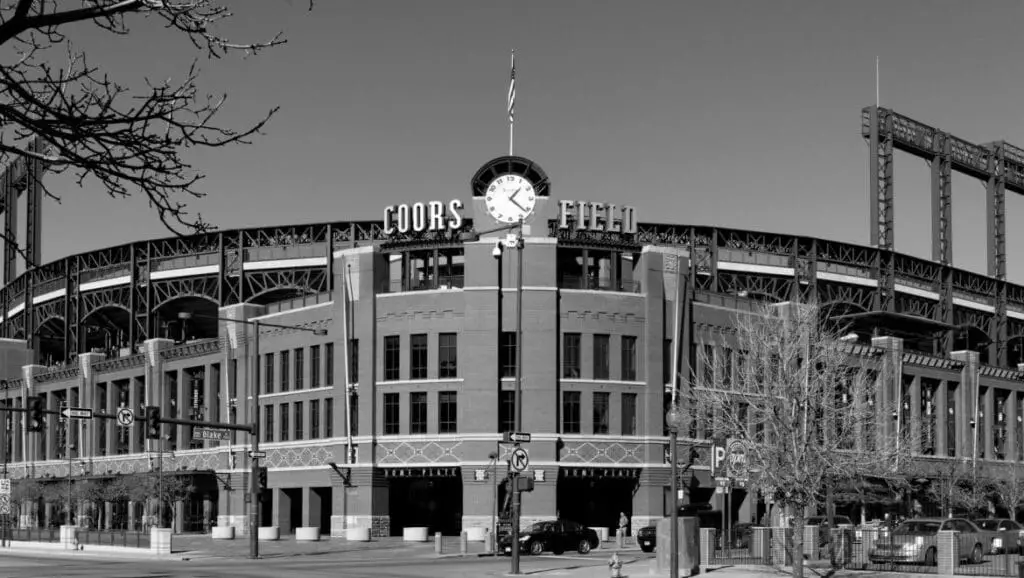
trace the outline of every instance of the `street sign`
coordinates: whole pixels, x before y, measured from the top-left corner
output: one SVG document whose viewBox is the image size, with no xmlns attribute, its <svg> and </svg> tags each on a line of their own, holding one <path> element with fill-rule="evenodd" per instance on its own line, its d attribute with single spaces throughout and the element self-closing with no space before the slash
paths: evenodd
<svg viewBox="0 0 1024 578">
<path fill-rule="evenodd" d="M 134 421 L 134 415 L 133 411 L 129 408 L 119 408 L 116 415 L 116 420 L 118 424 L 123 427 L 129 427 L 133 425 Z"/>
<path fill-rule="evenodd" d="M 504 443 L 529 443 L 531 440 L 531 433 L 513 432 L 504 432 Z"/>
<path fill-rule="evenodd" d="M 0 495 L 11 495 L 11 480 L 7 478 L 2 478 L 0 481 Z"/>
<path fill-rule="evenodd" d="M 204 426 L 193 426 L 192 435 L 192 439 L 202 441 L 208 440 L 215 441 L 229 441 L 231 438 L 231 431 L 229 430 L 215 428 Z"/>
<path fill-rule="evenodd" d="M 746 441 L 735 439 L 729 439 L 726 444 L 726 456 L 725 467 L 727 476 L 735 480 L 745 480 L 749 478 L 749 470 L 748 447 Z"/>
<path fill-rule="evenodd" d="M 517 448 L 512 454 L 510 461 L 511 467 L 518 472 L 524 471 L 529 466 L 529 458 L 526 451 L 522 448 Z"/>
<path fill-rule="evenodd" d="M 0 515 L 11 515 L 10 495 L 0 495 Z"/>
<path fill-rule="evenodd" d="M 720 488 L 730 488 L 732 485 L 732 480 L 729 478 L 720 478 L 715 478 L 716 486 Z"/>
<path fill-rule="evenodd" d="M 250 458 L 255 459 L 259 459 L 266 458 L 266 452 L 264 451 L 249 451 L 248 453 Z"/>
<path fill-rule="evenodd" d="M 61 416 L 66 419 L 70 419 L 74 418 L 79 419 L 91 419 L 93 416 L 93 410 L 89 408 L 65 407 L 61 409 Z"/>
</svg>

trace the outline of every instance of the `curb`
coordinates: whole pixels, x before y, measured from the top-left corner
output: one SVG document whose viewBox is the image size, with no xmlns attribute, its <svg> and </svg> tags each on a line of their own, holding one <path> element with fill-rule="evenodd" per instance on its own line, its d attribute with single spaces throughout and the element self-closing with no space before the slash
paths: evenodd
<svg viewBox="0 0 1024 578">
<path fill-rule="evenodd" d="M 180 554 L 155 554 L 147 550 L 139 553 L 79 550 L 61 550 L 41 548 L 2 548 L 0 552 L 0 556 L 46 557 L 55 556 L 66 558 L 106 558 L 122 560 L 153 559 L 175 561 L 186 561 L 190 559 Z"/>
</svg>

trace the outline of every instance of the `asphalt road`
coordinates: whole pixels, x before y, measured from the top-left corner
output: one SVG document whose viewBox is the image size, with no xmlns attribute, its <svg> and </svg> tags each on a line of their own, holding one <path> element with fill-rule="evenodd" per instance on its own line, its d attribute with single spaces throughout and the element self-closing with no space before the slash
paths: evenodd
<svg viewBox="0 0 1024 578">
<path fill-rule="evenodd" d="M 399 551 L 378 550 L 263 559 L 259 560 L 215 558 L 202 558 L 185 561 L 168 561 L 156 559 L 129 560 L 48 556 L 3 555 L 0 559 L 0 577 L 23 578 L 76 577 L 118 578 L 335 578 L 342 576 L 349 578 L 373 577 L 380 578 L 432 577 L 441 578 L 499 577 L 509 572 L 510 562 L 508 557 L 426 557 L 402 555 Z M 593 568 L 592 575 L 601 576 L 607 573 L 607 552 L 599 551 L 589 555 L 537 556 L 523 556 L 520 570 L 525 574 L 552 576 L 567 575 L 584 568 Z M 650 555 L 633 555 L 624 557 L 629 560 Z"/>
</svg>

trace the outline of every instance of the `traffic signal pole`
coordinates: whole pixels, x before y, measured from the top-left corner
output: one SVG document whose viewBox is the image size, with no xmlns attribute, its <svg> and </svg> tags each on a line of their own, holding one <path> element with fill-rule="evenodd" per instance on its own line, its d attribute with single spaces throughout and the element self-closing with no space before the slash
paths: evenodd
<svg viewBox="0 0 1024 578">
<path fill-rule="evenodd" d="M 522 432 L 522 393 L 521 388 L 523 368 L 522 359 L 523 346 L 522 327 L 523 311 L 522 307 L 523 293 L 523 243 L 522 232 L 523 223 L 520 219 L 517 240 L 517 262 L 516 349 L 515 400 L 515 432 Z M 512 478 L 513 493 L 512 498 L 512 529 L 511 574 L 520 574 L 520 521 L 521 495 L 517 479 L 520 474 L 516 473 Z M 515 449 L 520 448 L 519 443 L 515 443 Z"/>
<path fill-rule="evenodd" d="M 252 453 L 250 459 L 251 470 L 250 475 L 250 514 L 249 518 L 250 532 L 250 559 L 259 559 L 259 543 L 258 539 L 260 486 L 259 481 L 259 461 L 257 457 L 259 449 L 259 419 L 260 371 L 259 354 L 260 324 L 259 320 L 254 320 L 252 325 L 254 334 L 253 345 L 253 378 L 251 382 L 250 394 L 253 400 L 253 405 L 251 425 L 251 441 Z"/>
</svg>

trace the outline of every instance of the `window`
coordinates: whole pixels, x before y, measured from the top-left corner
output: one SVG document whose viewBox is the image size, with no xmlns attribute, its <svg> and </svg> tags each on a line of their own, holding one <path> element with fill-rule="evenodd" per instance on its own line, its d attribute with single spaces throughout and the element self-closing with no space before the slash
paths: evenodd
<svg viewBox="0 0 1024 578">
<path fill-rule="evenodd" d="M 621 336 L 621 380 L 626 381 L 637 381 L 637 340 L 636 336 Z"/>
<path fill-rule="evenodd" d="M 410 401 L 410 434 L 423 434 L 427 433 L 427 392 L 412 392 L 409 397 Z"/>
<path fill-rule="evenodd" d="M 270 353 L 265 355 L 265 363 L 264 380 L 265 386 L 264 393 L 274 393 L 274 353 Z"/>
<path fill-rule="evenodd" d="M 606 392 L 594 392 L 593 397 L 593 429 L 595 435 L 605 434 L 609 434 L 610 408 L 610 393 Z"/>
<path fill-rule="evenodd" d="M 716 387 L 715 380 L 715 351 L 714 346 L 706 344 L 702 346 L 703 380 L 702 385 L 705 387 Z"/>
<path fill-rule="evenodd" d="M 279 353 L 280 363 L 279 362 L 280 369 L 280 391 L 285 392 L 289 390 L 289 380 L 290 376 L 289 359 L 289 352 L 283 351 Z"/>
<path fill-rule="evenodd" d="M 274 421 L 273 406 L 269 406 L 265 406 L 265 414 L 263 436 L 265 442 L 274 442 Z"/>
<path fill-rule="evenodd" d="M 294 440 L 298 441 L 304 439 L 304 425 L 303 402 L 294 402 Z"/>
<path fill-rule="evenodd" d="M 439 336 L 439 350 L 438 348 L 439 371 L 438 378 L 445 379 L 457 378 L 458 374 L 457 351 L 457 333 L 441 333 Z"/>
<path fill-rule="evenodd" d="M 499 361 L 501 369 L 501 377 L 516 377 L 516 363 L 517 359 L 516 354 L 516 332 L 502 332 L 499 351 Z"/>
<path fill-rule="evenodd" d="M 637 431 L 637 394 L 631 393 L 623 393 L 621 400 L 621 413 L 622 435 L 636 435 Z"/>
<path fill-rule="evenodd" d="M 321 364 L 320 345 L 312 345 L 310 348 L 310 362 L 311 368 L 310 372 L 311 382 L 310 384 L 311 388 L 319 388 L 321 383 L 321 377 L 320 366 Z"/>
<path fill-rule="evenodd" d="M 310 439 L 318 439 L 320 436 L 320 400 L 310 400 Z"/>
<path fill-rule="evenodd" d="M 580 353 L 581 341 L 581 334 L 577 333 L 565 333 L 563 336 L 563 365 L 562 377 L 569 379 L 577 379 L 581 377 L 580 367 L 581 365 Z"/>
<path fill-rule="evenodd" d="M 573 391 L 565 391 L 563 394 L 563 403 L 562 412 L 563 420 L 562 433 L 569 434 L 577 434 L 581 432 L 580 419 L 580 405 L 581 393 Z"/>
<path fill-rule="evenodd" d="M 349 369 L 349 383 L 356 384 L 359 382 L 359 339 L 351 339 L 349 342 L 349 348 L 347 361 Z"/>
<path fill-rule="evenodd" d="M 334 398 L 329 398 L 325 400 L 324 433 L 324 437 L 329 438 L 333 437 L 334 409 Z"/>
<path fill-rule="evenodd" d="M 400 426 L 399 393 L 387 393 L 383 395 L 383 435 L 395 435 L 399 434 Z"/>
<path fill-rule="evenodd" d="M 289 404 L 285 403 L 280 405 L 280 441 L 284 442 L 289 440 Z"/>
<path fill-rule="evenodd" d="M 325 370 L 324 375 L 325 380 L 325 385 L 329 387 L 334 385 L 334 343 L 328 343 L 324 345 Z"/>
<path fill-rule="evenodd" d="M 664 383 L 667 384 L 673 383 L 673 339 L 665 339 L 663 342 L 663 356 L 662 360 L 663 378 Z"/>
<path fill-rule="evenodd" d="M 400 337 L 396 335 L 384 337 L 384 381 L 394 381 L 400 379 Z"/>
<path fill-rule="evenodd" d="M 439 392 L 439 401 L 438 405 L 439 409 L 438 418 L 438 433 L 447 434 L 457 433 L 457 392 L 447 391 L 449 392 Z"/>
<path fill-rule="evenodd" d="M 428 375 L 427 368 L 427 352 L 428 340 L 426 334 L 415 334 L 410 336 L 410 379 L 427 379 Z"/>
<path fill-rule="evenodd" d="M 594 348 L 593 353 L 593 379 L 598 380 L 607 380 L 610 376 L 610 336 L 605 334 L 595 334 L 593 337 L 593 344 Z"/>
<path fill-rule="evenodd" d="M 359 394 L 354 392 L 350 394 L 349 403 L 349 416 L 351 433 L 354 436 L 359 434 Z"/>
<path fill-rule="evenodd" d="M 733 351 L 729 348 L 724 348 L 722 351 L 722 357 L 721 361 L 722 365 L 721 372 L 722 370 L 722 380 L 723 386 L 727 389 L 732 387 L 734 367 L 733 366 Z"/>
<path fill-rule="evenodd" d="M 499 391 L 499 433 L 510 432 L 514 431 L 515 427 L 515 391 Z"/>
<path fill-rule="evenodd" d="M 304 350 L 300 348 L 294 350 L 295 366 L 295 390 L 302 390 L 304 387 Z"/>
</svg>

